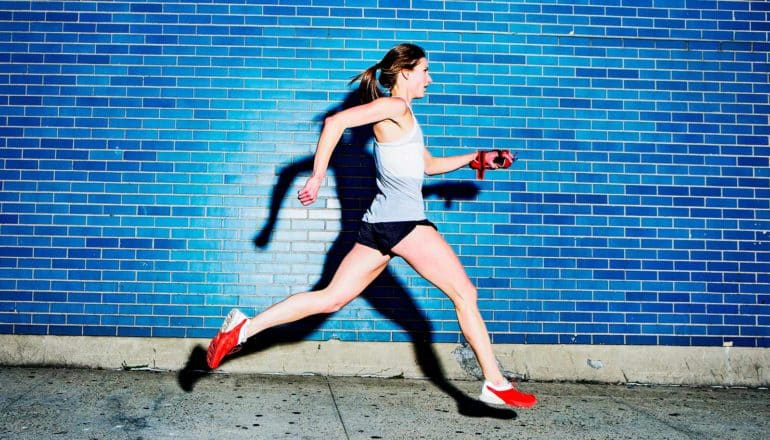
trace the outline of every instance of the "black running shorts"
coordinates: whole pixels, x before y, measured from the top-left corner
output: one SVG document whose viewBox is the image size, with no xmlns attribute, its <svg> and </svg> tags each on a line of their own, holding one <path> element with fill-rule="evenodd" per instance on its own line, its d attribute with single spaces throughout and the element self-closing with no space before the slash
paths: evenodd
<svg viewBox="0 0 770 440">
<path fill-rule="evenodd" d="M 379 251 L 384 255 L 393 255 L 392 250 L 396 245 L 419 225 L 423 225 L 430 226 L 437 229 L 433 223 L 426 219 L 417 221 L 382 222 L 374 223 L 362 222 L 356 242 Z"/>
</svg>

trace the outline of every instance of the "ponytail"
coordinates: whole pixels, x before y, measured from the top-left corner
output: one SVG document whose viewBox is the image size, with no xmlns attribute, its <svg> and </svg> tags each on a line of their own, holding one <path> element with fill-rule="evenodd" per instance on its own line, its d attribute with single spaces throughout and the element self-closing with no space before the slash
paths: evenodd
<svg viewBox="0 0 770 440">
<path fill-rule="evenodd" d="M 360 80 L 358 91 L 361 104 L 365 104 L 384 96 L 384 94 L 377 84 L 377 72 L 380 68 L 380 63 L 377 63 L 355 77 L 350 81 L 350 85 Z"/>
</svg>

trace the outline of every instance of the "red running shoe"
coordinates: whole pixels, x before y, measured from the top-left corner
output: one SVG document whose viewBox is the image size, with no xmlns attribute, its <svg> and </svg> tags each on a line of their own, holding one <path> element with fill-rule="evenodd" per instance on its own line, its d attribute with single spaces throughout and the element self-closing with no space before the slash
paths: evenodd
<svg viewBox="0 0 770 440">
<path fill-rule="evenodd" d="M 509 383 L 499 388 L 495 388 L 490 382 L 485 381 L 479 400 L 489 404 L 503 404 L 517 407 L 528 408 L 533 407 L 537 402 L 537 398 L 532 394 L 528 394 L 517 390 Z"/>
<path fill-rule="evenodd" d="M 216 369 L 220 364 L 223 358 L 228 355 L 238 351 L 240 342 L 239 340 L 241 328 L 247 321 L 247 317 L 237 309 L 232 309 L 226 317 L 219 332 L 210 342 L 207 352 L 207 360 L 208 366 L 212 369 Z"/>
</svg>

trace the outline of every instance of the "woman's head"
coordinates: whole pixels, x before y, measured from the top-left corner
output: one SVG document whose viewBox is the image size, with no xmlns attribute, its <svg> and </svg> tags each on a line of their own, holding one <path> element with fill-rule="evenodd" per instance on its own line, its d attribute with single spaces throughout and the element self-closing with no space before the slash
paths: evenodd
<svg viewBox="0 0 770 440">
<path fill-rule="evenodd" d="M 406 77 L 404 71 L 413 71 L 418 65 L 423 64 L 427 73 L 427 63 L 425 60 L 426 55 L 422 48 L 413 44 L 404 43 L 396 46 L 390 49 L 380 62 L 379 62 L 354 78 L 351 82 L 360 80 L 359 91 L 363 103 L 370 102 L 384 95 L 377 85 L 377 80 L 385 88 L 389 90 L 393 88 L 398 82 L 400 77 Z M 377 79 L 377 71 L 380 71 L 379 79 Z"/>
</svg>

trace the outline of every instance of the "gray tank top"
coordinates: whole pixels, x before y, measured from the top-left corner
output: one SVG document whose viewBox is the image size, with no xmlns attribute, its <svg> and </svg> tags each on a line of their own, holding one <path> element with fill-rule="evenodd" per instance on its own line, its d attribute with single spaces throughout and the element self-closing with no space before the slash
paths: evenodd
<svg viewBox="0 0 770 440">
<path fill-rule="evenodd" d="M 377 173 L 376 182 L 379 190 L 368 210 L 363 217 L 363 221 L 371 223 L 403 221 L 417 221 L 426 219 L 422 191 L 425 167 L 424 160 L 424 145 L 423 134 L 416 119 L 413 114 L 414 126 L 411 132 L 403 138 L 394 142 L 381 143 L 374 140 L 374 154 Z"/>
</svg>

